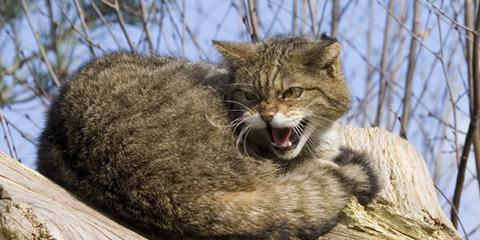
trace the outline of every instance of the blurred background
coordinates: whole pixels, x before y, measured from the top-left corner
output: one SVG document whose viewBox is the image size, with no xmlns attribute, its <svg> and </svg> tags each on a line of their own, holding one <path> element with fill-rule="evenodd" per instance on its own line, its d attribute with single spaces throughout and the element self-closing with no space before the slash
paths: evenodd
<svg viewBox="0 0 480 240">
<path fill-rule="evenodd" d="M 446 214 L 450 216 L 465 239 L 480 239 L 480 130 L 474 116 L 478 116 L 480 101 L 479 42 L 479 0 L 417 0 L 413 1 L 391 0 L 202 0 L 194 1 L 174 0 L 0 0 L 0 150 L 12 156 L 28 166 L 34 168 L 37 138 L 44 124 L 44 114 L 60 85 L 79 67 L 90 59 L 114 51 L 123 50 L 183 57 L 193 60 L 218 61 L 220 56 L 212 47 L 211 40 L 256 41 L 278 34 L 300 34 L 319 35 L 323 33 L 337 38 L 343 46 L 342 58 L 345 73 L 353 92 L 354 104 L 345 120 L 346 124 L 361 127 L 379 126 L 408 140 L 423 156 L 436 186 L 438 198 Z"/>
</svg>

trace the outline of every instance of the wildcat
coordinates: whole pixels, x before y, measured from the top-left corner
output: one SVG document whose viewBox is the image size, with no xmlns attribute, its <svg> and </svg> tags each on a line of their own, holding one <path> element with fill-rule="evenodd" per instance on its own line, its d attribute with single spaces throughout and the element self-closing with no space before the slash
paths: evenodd
<svg viewBox="0 0 480 240">
<path fill-rule="evenodd" d="M 340 49 L 340 44 L 335 40 L 323 35 L 322 41 L 318 42 L 306 37 L 276 37 L 269 39 L 264 43 L 257 44 L 245 43 L 227 43 L 214 41 L 214 45 L 224 56 L 226 66 L 231 74 L 229 83 L 225 89 L 233 118 L 244 126 L 239 133 L 240 138 L 244 137 L 248 145 L 247 149 L 262 156 L 284 160 L 311 158 L 327 159 L 332 158 L 337 154 L 342 144 L 339 138 L 339 125 L 337 121 L 349 109 L 351 101 L 351 94 L 342 73 L 339 57 Z"/>
<path fill-rule="evenodd" d="M 215 42 L 214 44 L 224 56 L 227 71 L 206 63 L 193 63 L 180 59 L 125 53 L 115 53 L 92 61 L 81 68 L 67 84 L 63 86 L 48 113 L 46 126 L 40 137 L 37 166 L 40 172 L 76 194 L 80 198 L 148 237 L 154 239 L 316 239 L 334 226 L 341 211 L 353 195 L 363 204 L 367 204 L 379 190 L 379 179 L 367 155 L 332 145 L 333 157 L 318 150 L 307 150 L 307 144 L 322 145 L 328 129 L 349 108 L 350 94 L 340 69 L 338 43 L 327 40 L 316 40 L 305 37 L 274 37 L 257 44 Z M 285 115 L 276 120 L 278 113 Z"/>
</svg>

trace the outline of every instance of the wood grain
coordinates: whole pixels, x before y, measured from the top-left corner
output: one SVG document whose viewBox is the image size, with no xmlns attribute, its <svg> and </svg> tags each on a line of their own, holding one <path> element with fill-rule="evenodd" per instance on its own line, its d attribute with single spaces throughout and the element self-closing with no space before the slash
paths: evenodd
<svg viewBox="0 0 480 240">
<path fill-rule="evenodd" d="M 322 239 L 417 239 L 421 240 L 434 239 L 462 239 L 442 210 L 438 202 L 433 182 L 422 157 L 407 141 L 380 128 L 359 129 L 353 128 L 345 128 L 344 135 L 346 144 L 351 148 L 369 153 L 373 158 L 384 176 L 384 188 L 374 202 L 365 208 L 354 201 L 345 209 L 340 224 Z"/>
<path fill-rule="evenodd" d="M 444 214 L 438 202 L 432 181 L 422 158 L 408 142 L 384 130 L 376 128 L 367 129 L 345 128 L 344 139 L 347 145 L 355 149 L 367 152 L 372 155 L 384 176 L 385 187 L 374 203 L 364 208 L 353 199 L 342 215 L 339 225 L 321 239 L 462 239 L 449 220 Z M 26 167 L 0 152 L 0 212 L 0 239 L 146 239 L 124 227 L 79 201 L 68 192 L 31 169 Z"/>
<path fill-rule="evenodd" d="M 81 202 L 68 192 L 33 170 L 26 167 L 11 158 L 0 152 L 0 184 L 3 188 L 2 195 L 10 195 L 0 199 L 0 239 L 106 239 L 146 239 L 141 236 L 116 223 L 97 211 Z"/>
</svg>

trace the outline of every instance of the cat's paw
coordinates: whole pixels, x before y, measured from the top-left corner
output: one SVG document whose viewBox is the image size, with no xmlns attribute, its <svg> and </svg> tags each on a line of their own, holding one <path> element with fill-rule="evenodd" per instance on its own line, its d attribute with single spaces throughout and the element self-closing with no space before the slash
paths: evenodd
<svg viewBox="0 0 480 240">
<path fill-rule="evenodd" d="M 334 162 L 340 165 L 340 170 L 346 178 L 346 184 L 350 185 L 352 194 L 357 198 L 360 204 L 365 205 L 369 203 L 378 193 L 381 189 L 383 180 L 379 171 L 378 167 L 374 165 L 374 162 L 368 154 L 360 152 L 347 148 L 342 148 L 339 154 L 335 157 Z"/>
</svg>

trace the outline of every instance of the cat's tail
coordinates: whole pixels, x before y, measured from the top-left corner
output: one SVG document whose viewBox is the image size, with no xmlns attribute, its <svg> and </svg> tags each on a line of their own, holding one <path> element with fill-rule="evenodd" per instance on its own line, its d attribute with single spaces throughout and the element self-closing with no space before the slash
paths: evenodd
<svg viewBox="0 0 480 240">
<path fill-rule="evenodd" d="M 340 153 L 335 157 L 334 162 L 341 166 L 341 170 L 346 177 L 345 181 L 350 183 L 352 187 L 352 193 L 362 205 L 368 204 L 378 193 L 382 187 L 383 178 L 378 168 L 374 164 L 374 162 L 369 155 L 363 152 L 360 152 L 344 147 L 340 149 Z"/>
<path fill-rule="evenodd" d="M 347 157 L 348 161 L 342 167 L 331 162 L 312 162 L 276 179 L 258 179 L 264 182 L 255 182 L 256 190 L 245 192 L 217 192 L 202 197 L 196 201 L 198 205 L 191 224 L 195 233 L 205 233 L 210 239 L 212 235 L 222 239 L 314 239 L 330 230 L 334 226 L 341 211 L 346 205 L 352 195 L 357 196 L 362 203 L 368 203 L 377 191 L 379 187 L 377 175 L 367 162 L 366 155 L 357 155 L 345 150 L 340 157 Z M 359 172 L 352 173 L 355 170 Z"/>
</svg>

